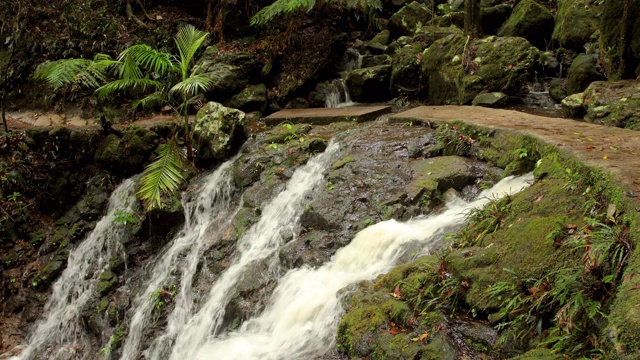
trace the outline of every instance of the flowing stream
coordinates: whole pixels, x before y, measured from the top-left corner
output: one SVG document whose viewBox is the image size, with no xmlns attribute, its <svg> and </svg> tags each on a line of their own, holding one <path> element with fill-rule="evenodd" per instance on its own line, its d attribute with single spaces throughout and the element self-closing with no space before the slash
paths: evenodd
<svg viewBox="0 0 640 360">
<path fill-rule="evenodd" d="M 310 359 L 323 355 L 335 345 L 334 339 L 342 311 L 339 302 L 340 290 L 351 284 L 364 280 L 371 279 L 389 270 L 403 254 L 408 244 L 418 242 L 427 250 L 438 234 L 446 228 L 461 224 L 470 209 L 483 206 L 492 199 L 524 189 L 533 181 L 533 176 L 529 174 L 518 178 L 511 177 L 504 179 L 489 190 L 483 192 L 477 200 L 469 203 L 455 198 L 441 214 L 417 218 L 404 223 L 391 220 L 378 223 L 359 232 L 350 244 L 338 251 L 329 262 L 317 269 L 307 267 L 291 270 L 280 280 L 264 312 L 260 315 L 245 322 L 238 331 L 209 339 L 204 343 L 201 339 L 190 343 L 189 352 L 179 352 L 172 358 L 245 360 L 252 359 Z"/>
<path fill-rule="evenodd" d="M 193 304 L 193 279 L 203 252 L 223 233 L 223 229 L 228 226 L 238 208 L 231 209 L 231 199 L 234 192 L 232 166 L 235 158 L 224 163 L 202 181 L 203 184 L 196 197 L 190 201 L 183 201 L 186 221 L 183 228 L 172 241 L 170 247 L 160 255 L 153 268 L 145 290 L 139 293 L 134 302 L 134 311 L 121 359 L 133 359 L 137 358 L 144 331 L 152 320 L 152 313 L 157 301 L 154 294 L 169 286 L 170 279 L 179 278 L 180 287 L 175 300 L 175 309 L 168 319 L 169 323 L 165 334 L 154 342 L 154 352 L 161 352 L 167 344 L 167 340 L 173 338 L 183 327 Z"/>
<path fill-rule="evenodd" d="M 94 354 L 89 352 L 91 348 L 84 334 L 85 330 L 80 314 L 84 305 L 95 295 L 100 275 L 109 265 L 109 260 L 123 251 L 122 242 L 127 233 L 125 224 L 115 221 L 119 211 L 132 212 L 138 203 L 135 197 L 135 180 L 127 179 L 110 196 L 107 214 L 99 221 L 94 229 L 69 255 L 67 267 L 53 286 L 53 291 L 44 309 L 46 317 L 34 327 L 27 346 L 20 359 L 72 359 L 93 358 Z"/>
<path fill-rule="evenodd" d="M 351 71 L 361 68 L 362 62 L 362 57 L 355 49 L 348 49 L 342 62 L 339 67 L 340 78 L 332 80 L 329 85 L 330 86 L 326 95 L 325 107 L 332 108 L 351 106 L 355 104 L 352 100 L 345 80 L 346 75 Z"/>
<path fill-rule="evenodd" d="M 211 337 L 217 334 L 225 313 L 225 308 L 234 294 L 234 287 L 252 264 L 273 257 L 279 248 L 284 244 L 283 231 L 290 231 L 304 209 L 305 204 L 311 191 L 322 183 L 325 171 L 334 160 L 334 155 L 339 149 L 339 145 L 331 141 L 325 152 L 312 158 L 303 166 L 296 170 L 287 184 L 285 189 L 263 207 L 261 219 L 248 230 L 238 243 L 236 257 L 226 271 L 222 273 L 210 291 L 207 301 L 188 321 L 176 339 L 170 358 L 179 360 L 188 359 L 193 359 L 195 354 Z"/>
</svg>

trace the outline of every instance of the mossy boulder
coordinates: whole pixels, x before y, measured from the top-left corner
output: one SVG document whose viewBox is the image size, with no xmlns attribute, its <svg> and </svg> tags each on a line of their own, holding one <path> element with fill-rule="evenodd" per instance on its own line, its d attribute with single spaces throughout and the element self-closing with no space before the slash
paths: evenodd
<svg viewBox="0 0 640 360">
<path fill-rule="evenodd" d="M 480 92 L 503 92 L 508 95 L 518 93 L 531 77 L 539 56 L 539 51 L 524 38 L 514 37 L 501 38 L 497 37 L 490 37 L 475 41 L 467 46 L 475 49 L 475 57 L 471 54 L 462 54 L 468 39 L 461 35 L 452 35 L 437 41 L 424 52 L 421 62 L 422 66 L 422 87 L 422 93 L 428 102 L 435 105 L 450 104 L 469 104 Z M 473 72 L 466 72 L 469 66 L 475 68 Z"/>
<path fill-rule="evenodd" d="M 622 81 L 610 82 L 598 81 L 591 83 L 584 93 L 583 107 L 586 111 L 585 121 L 606 125 L 632 129 L 635 130 L 640 130 L 640 81 L 634 80 Z"/>
<path fill-rule="evenodd" d="M 193 145 L 196 152 L 196 157 L 199 162 L 205 164 L 226 159 L 241 145 L 246 136 L 243 128 L 245 113 L 239 110 L 228 108 L 219 103 L 209 102 L 198 111 L 193 131 Z"/>
<path fill-rule="evenodd" d="M 552 33 L 554 28 L 554 19 L 553 15 L 547 8 L 532 0 L 523 0 L 516 5 L 511 15 L 507 21 L 497 33 L 501 36 L 509 36 L 524 37 L 532 44 L 540 49 L 545 49 L 550 42 Z"/>
<path fill-rule="evenodd" d="M 233 96 L 224 103 L 225 106 L 241 110 L 244 112 L 263 111 L 266 109 L 267 101 L 267 90 L 265 84 L 261 84 L 257 85 L 251 85 L 246 87 L 239 93 Z"/>
<path fill-rule="evenodd" d="M 153 132 L 132 124 L 124 132 L 123 136 L 119 137 L 114 134 L 110 134 L 99 143 L 94 155 L 94 161 L 102 168 L 119 175 L 128 176 L 140 172 L 142 167 L 156 145 L 156 136 Z"/>
<path fill-rule="evenodd" d="M 454 26 L 444 27 L 430 25 L 426 25 L 419 28 L 416 32 L 414 36 L 414 42 L 418 42 L 421 43 L 427 47 L 432 44 L 437 40 L 441 39 L 453 34 L 457 34 L 461 35 L 463 31 L 459 28 Z"/>
<path fill-rule="evenodd" d="M 497 108 L 504 107 L 507 103 L 508 99 L 507 95 L 501 92 L 491 92 L 487 93 L 482 93 L 476 96 L 472 101 L 472 105 L 476 106 L 480 106 L 493 108 Z"/>
<path fill-rule="evenodd" d="M 416 93 L 419 89 L 420 81 L 420 77 L 415 75 L 420 73 L 420 61 L 423 49 L 421 45 L 408 45 L 398 50 L 393 57 L 392 64 L 390 84 L 392 94 L 395 95 L 399 94 Z"/>
<path fill-rule="evenodd" d="M 568 95 L 574 94 L 582 92 L 594 81 L 604 80 L 604 77 L 597 67 L 598 61 L 599 60 L 598 55 L 579 54 L 574 60 L 568 71 L 566 89 Z"/>
<path fill-rule="evenodd" d="M 390 43 L 390 31 L 386 29 L 380 32 L 373 37 L 369 42 L 370 43 L 377 43 L 386 46 Z"/>
<path fill-rule="evenodd" d="M 390 95 L 389 89 L 391 73 L 391 66 L 387 65 L 382 65 L 373 67 L 358 69 L 350 72 L 347 76 L 346 83 L 353 100 L 361 102 L 372 102 L 388 100 Z"/>
<path fill-rule="evenodd" d="M 391 56 L 386 54 L 381 54 L 383 55 L 366 55 L 362 57 L 362 67 L 364 68 L 377 66 L 384 65 L 391 65 L 392 61 L 392 57 Z"/>
<path fill-rule="evenodd" d="M 552 37 L 553 42 L 561 47 L 578 51 L 584 50 L 584 45 L 593 41 L 593 37 L 598 28 L 599 22 L 599 15 L 601 8 L 598 1 L 590 0 L 560 0 L 558 7 L 558 11 Z"/>
<path fill-rule="evenodd" d="M 414 1 L 404 6 L 397 12 L 390 17 L 388 27 L 392 34 L 396 37 L 404 35 L 411 36 L 423 25 L 427 23 L 432 17 L 431 9 L 433 8 L 433 3 L 429 4 L 421 3 Z"/>
<path fill-rule="evenodd" d="M 566 96 L 561 102 L 563 110 L 567 117 L 574 118 L 580 118 L 585 115 L 586 110 L 585 107 L 585 93 L 579 93 Z"/>
<path fill-rule="evenodd" d="M 559 102 L 563 99 L 568 96 L 566 86 L 566 79 L 554 78 L 549 83 L 549 94 L 552 99 Z"/>
<path fill-rule="evenodd" d="M 238 93 L 250 83 L 260 83 L 263 64 L 256 58 L 255 54 L 246 52 L 234 52 L 218 53 L 217 48 L 212 45 L 206 49 L 199 62 L 201 73 L 213 82 L 208 93 L 209 99 L 219 100 Z"/>
<path fill-rule="evenodd" d="M 623 6 L 622 2 L 606 1 L 602 3 L 602 16 L 600 22 L 600 43 L 601 55 L 608 79 L 613 80 L 630 79 L 635 78 L 639 75 L 640 63 L 640 1 L 634 0 L 630 0 L 630 6 Z"/>
</svg>

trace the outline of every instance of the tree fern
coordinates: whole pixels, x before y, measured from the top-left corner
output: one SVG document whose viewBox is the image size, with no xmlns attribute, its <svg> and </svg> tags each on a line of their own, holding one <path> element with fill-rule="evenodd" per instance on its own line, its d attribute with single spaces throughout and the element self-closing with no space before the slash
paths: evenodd
<svg viewBox="0 0 640 360">
<path fill-rule="evenodd" d="M 186 166 L 183 152 L 175 138 L 174 138 L 167 143 L 161 146 L 158 157 L 150 164 L 146 168 L 140 180 L 137 195 L 147 209 L 162 208 L 162 196 L 168 194 L 173 194 L 178 188 L 184 179 L 182 172 L 185 171 Z"/>
<path fill-rule="evenodd" d="M 33 75 L 33 78 L 37 80 L 44 80 L 52 86 L 56 90 L 68 84 L 76 84 L 85 87 L 97 87 L 102 83 L 106 81 L 108 77 L 108 71 L 110 67 L 115 66 L 118 62 L 111 59 L 108 55 L 102 54 L 97 54 L 94 60 L 84 59 L 64 59 L 56 61 L 48 61 L 39 65 Z"/>
</svg>

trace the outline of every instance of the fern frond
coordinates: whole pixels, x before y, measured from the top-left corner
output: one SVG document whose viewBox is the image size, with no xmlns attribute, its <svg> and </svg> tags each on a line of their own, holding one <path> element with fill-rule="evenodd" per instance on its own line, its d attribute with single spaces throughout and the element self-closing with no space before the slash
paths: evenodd
<svg viewBox="0 0 640 360">
<path fill-rule="evenodd" d="M 184 178 L 182 174 L 186 167 L 184 155 L 175 138 L 161 146 L 158 157 L 150 164 L 146 168 L 140 180 L 137 195 L 147 209 L 162 208 L 162 196 L 173 194 L 178 188 Z"/>
<path fill-rule="evenodd" d="M 277 17 L 297 11 L 302 11 L 309 12 L 316 6 L 316 0 L 277 0 L 270 5 L 265 7 L 253 16 L 251 20 L 251 25 L 263 25 Z"/>
<path fill-rule="evenodd" d="M 151 71 L 155 72 L 162 76 L 171 71 L 178 71 L 177 60 L 173 55 L 153 49 L 149 45 L 139 44 L 130 47 L 121 52 L 118 58 L 121 61 L 126 61 L 128 59 Z"/>
<path fill-rule="evenodd" d="M 213 84 L 213 80 L 203 75 L 196 74 L 192 74 L 191 76 L 173 86 L 170 91 L 172 93 L 193 95 L 197 95 L 201 91 L 206 91 L 210 89 Z"/>
<path fill-rule="evenodd" d="M 104 85 L 95 90 L 95 94 L 99 97 L 103 97 L 111 95 L 111 94 L 129 89 L 134 90 L 138 90 L 144 91 L 148 88 L 153 87 L 158 88 L 162 87 L 162 83 L 158 81 L 152 80 L 148 78 L 122 78 L 124 79 L 115 80 Z"/>
<path fill-rule="evenodd" d="M 185 25 L 180 27 L 178 33 L 175 38 L 175 42 L 179 51 L 182 75 L 182 79 L 185 80 L 195 54 L 198 49 L 208 37 L 209 33 L 197 29 L 191 25 Z"/>
</svg>

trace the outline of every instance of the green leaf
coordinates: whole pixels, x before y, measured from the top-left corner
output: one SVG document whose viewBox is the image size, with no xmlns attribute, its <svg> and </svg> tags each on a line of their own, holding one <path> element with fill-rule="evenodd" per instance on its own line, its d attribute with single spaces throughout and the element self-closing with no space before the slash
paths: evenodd
<svg viewBox="0 0 640 360">
<path fill-rule="evenodd" d="M 161 147 L 157 158 L 150 164 L 146 168 L 140 180 L 137 195 L 147 209 L 162 208 L 162 197 L 166 195 L 171 195 L 177 190 L 184 179 L 182 173 L 186 168 L 183 151 L 179 146 L 176 139 L 174 138 L 170 141 Z"/>
<path fill-rule="evenodd" d="M 134 64 L 139 65 L 162 76 L 171 71 L 176 73 L 179 69 L 175 56 L 170 54 L 152 49 L 149 45 L 139 44 L 130 47 L 121 52 L 118 58 L 118 60 L 125 62 L 129 61 Z"/>
<path fill-rule="evenodd" d="M 175 39 L 175 42 L 179 51 L 182 76 L 183 81 L 187 79 L 187 75 L 195 54 L 199 48 L 208 37 L 209 33 L 197 29 L 191 25 L 185 25 L 180 27 Z"/>
<path fill-rule="evenodd" d="M 152 80 L 148 78 L 129 78 L 123 79 L 115 80 L 104 85 L 98 88 L 95 92 L 98 97 L 103 97 L 108 96 L 116 92 L 127 90 L 137 90 L 146 91 L 148 88 L 153 87 L 158 88 L 162 87 L 162 83 L 158 81 Z"/>
<path fill-rule="evenodd" d="M 197 95 L 201 91 L 206 91 L 210 89 L 213 84 L 213 80 L 203 75 L 198 75 L 192 74 L 191 76 L 173 86 L 169 92 L 173 93 L 193 95 Z"/>
</svg>

